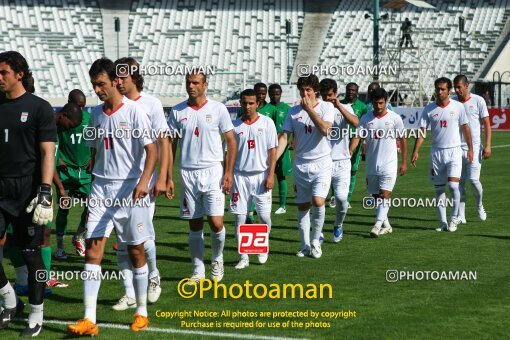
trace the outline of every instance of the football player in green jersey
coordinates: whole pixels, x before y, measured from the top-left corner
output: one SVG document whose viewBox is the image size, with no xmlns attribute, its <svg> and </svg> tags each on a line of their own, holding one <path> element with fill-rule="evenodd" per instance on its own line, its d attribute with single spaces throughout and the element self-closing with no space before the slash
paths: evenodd
<svg viewBox="0 0 510 340">
<path fill-rule="evenodd" d="M 92 177 L 88 168 L 90 164 L 90 149 L 86 144 L 83 131 L 89 124 L 89 112 L 83 109 L 86 103 L 86 98 L 81 90 L 75 89 L 69 93 L 67 105 L 72 104 L 78 106 L 81 117 L 76 127 L 69 128 L 57 122 L 59 127 L 58 136 L 59 144 L 57 158 L 57 170 L 55 174 L 54 182 L 57 187 L 57 195 L 60 202 L 56 219 L 57 249 L 55 253 L 55 259 L 59 260 L 63 260 L 67 259 L 67 255 L 64 249 L 64 237 L 66 233 L 67 225 L 67 218 L 70 206 L 66 206 L 70 201 L 71 197 L 80 199 L 84 203 L 90 192 Z M 73 237 L 73 243 L 79 256 L 85 256 L 85 246 L 84 237 L 87 209 L 84 205 L 78 227 Z M 78 114 L 66 118 L 73 120 L 78 119 Z"/>
<path fill-rule="evenodd" d="M 278 182 L 280 206 L 275 212 L 275 214 L 282 214 L 286 213 L 286 201 L 288 189 L 287 187 L 286 176 L 290 175 L 292 171 L 292 165 L 289 148 L 287 147 L 281 157 L 277 160 L 275 173 L 276 173 Z M 276 112 L 274 121 L 276 126 L 277 132 L 279 133 L 283 132 L 282 127 L 283 123 L 285 120 L 290 106 L 283 102 L 281 102 L 282 89 L 279 84 L 271 84 L 269 88 L 270 105 L 274 107 Z"/>
<path fill-rule="evenodd" d="M 354 112 L 358 117 L 359 120 L 364 114 L 368 112 L 368 108 L 366 104 L 361 101 L 358 97 L 358 92 L 359 86 L 355 83 L 350 83 L 346 85 L 346 92 L 344 100 L 341 101 L 342 104 L 346 104 L 351 106 Z M 348 198 L 348 202 L 349 202 L 355 187 L 356 181 L 356 174 L 360 163 L 362 146 L 360 143 L 353 153 L 351 159 L 351 177 Z M 353 127 L 350 128 L 354 129 Z"/>
</svg>

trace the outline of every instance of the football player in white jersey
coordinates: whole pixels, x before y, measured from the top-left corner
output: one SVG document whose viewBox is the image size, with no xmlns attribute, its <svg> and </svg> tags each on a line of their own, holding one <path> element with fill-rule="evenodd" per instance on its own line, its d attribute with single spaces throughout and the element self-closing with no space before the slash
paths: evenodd
<svg viewBox="0 0 510 340">
<path fill-rule="evenodd" d="M 95 92 L 104 103 L 93 108 L 90 117 L 90 126 L 83 132 L 91 147 L 92 171 L 94 176 L 88 207 L 86 250 L 84 289 L 85 316 L 76 323 L 67 326 L 68 331 L 74 335 L 98 335 L 98 328 L 96 322 L 96 307 L 101 278 L 101 263 L 107 239 L 114 227 L 120 241 L 128 243 L 128 251 L 133 266 L 134 286 L 137 307 L 134 321 L 131 326 L 131 331 L 139 331 L 148 328 L 147 306 L 148 272 L 143 243 L 154 238 L 151 229 L 150 201 L 148 196 L 150 191 L 150 180 L 154 171 L 157 158 L 157 147 L 154 140 L 150 136 L 151 126 L 147 116 L 138 105 L 130 101 L 124 101 L 117 87 L 118 83 L 114 63 L 105 57 L 94 61 L 89 71 L 90 78 Z M 90 131 L 95 131 L 94 137 L 90 135 Z"/>
<path fill-rule="evenodd" d="M 276 161 L 276 149 L 278 142 L 276 127 L 272 119 L 256 112 L 258 104 L 255 90 L 247 89 L 240 94 L 240 102 L 244 115 L 233 122 L 238 151 L 234 169 L 234 181 L 231 191 L 230 208 L 236 219 L 237 237 L 239 233 L 239 226 L 245 222 L 250 207 L 253 202 L 261 223 L 271 227 L 272 190 L 274 185 L 274 180 Z M 248 254 L 242 254 L 236 269 L 243 269 L 249 266 L 249 258 Z M 264 264 L 267 260 L 267 254 L 259 254 L 259 262 Z"/>
<path fill-rule="evenodd" d="M 397 172 L 402 176 L 407 172 L 407 142 L 405 138 L 401 138 L 401 153 L 402 157 L 400 167 L 398 164 L 397 137 L 403 135 L 405 130 L 402 119 L 398 114 L 387 108 L 388 94 L 383 88 L 377 88 L 371 94 L 373 110 L 362 116 L 356 131 L 356 136 L 352 138 L 349 147 L 352 154 L 360 141 L 360 137 L 364 137 L 366 142 L 366 176 L 368 193 L 376 200 L 376 222 L 370 233 L 371 237 L 377 238 L 381 235 L 392 233 L 392 228 L 388 220 L 388 214 L 390 206 L 390 197 L 396 182 Z"/>
<path fill-rule="evenodd" d="M 463 135 L 462 138 L 462 171 L 459 189 L 460 189 L 460 195 L 459 218 L 462 223 L 466 223 L 465 213 L 466 191 L 466 179 L 470 182 L 474 195 L 479 217 L 482 221 L 486 220 L 487 216 L 482 202 L 483 190 L 480 180 L 481 165 L 482 159 L 486 159 L 490 157 L 491 153 L 491 125 L 487 106 L 484 99 L 480 96 L 470 93 L 469 86 L 469 81 L 465 75 L 457 75 L 454 79 L 454 88 L 457 95 L 454 99 L 460 101 L 464 106 L 469 122 L 471 136 L 473 147 L 473 160 L 471 163 L 467 162 L 467 155 L 468 147 Z M 482 133 L 482 125 L 485 132 L 485 142 L 482 146 L 481 131 Z"/>
<path fill-rule="evenodd" d="M 169 141 L 167 136 L 168 128 L 161 101 L 155 97 L 143 92 L 144 79 L 140 71 L 140 66 L 134 58 L 129 57 L 119 59 L 115 61 L 116 72 L 119 77 L 118 90 L 126 98 L 135 102 L 141 106 L 142 110 L 148 117 L 155 136 L 157 137 L 158 154 L 159 162 L 160 163 L 157 175 L 154 175 L 151 181 L 155 182 L 151 196 L 151 211 L 153 219 L 155 207 L 155 197 L 165 194 L 166 190 L 166 180 L 168 168 L 168 159 L 170 155 Z M 120 299 L 112 308 L 115 310 L 123 310 L 136 307 L 136 301 L 134 297 L 133 276 L 129 259 L 126 243 L 119 243 L 116 254 L 120 271 L 124 274 L 121 279 L 126 293 Z M 160 278 L 156 263 L 156 246 L 154 240 L 147 240 L 144 244 L 144 248 L 149 269 L 149 275 L 148 302 L 153 303 L 157 301 L 161 293 Z M 155 234 L 153 225 L 151 225 L 153 234 Z"/>
<path fill-rule="evenodd" d="M 473 157 L 473 151 L 468 119 L 463 105 L 457 101 L 450 100 L 449 95 L 452 88 L 452 81 L 444 76 L 435 80 L 435 91 L 436 99 L 434 103 L 430 103 L 424 108 L 420 122 L 420 129 L 424 132 L 430 125 L 432 134 L 432 144 L 430 158 L 430 179 L 434 186 L 438 216 L 440 220 L 440 225 L 435 231 L 456 231 L 460 222 L 458 218 L 460 199 L 459 183 L 462 171 L 461 130 L 467 145 L 467 162 L 471 164 Z M 446 197 L 445 192 L 447 184 L 452 194 L 453 204 L 449 225 L 446 216 Z M 415 142 L 411 163 L 414 168 L 419 156 L 419 150 L 425 139 L 420 135 Z"/>
<path fill-rule="evenodd" d="M 237 153 L 237 147 L 232 124 L 227 108 L 222 103 L 206 98 L 206 92 L 208 85 L 206 75 L 199 69 L 193 69 L 186 77 L 186 90 L 189 96 L 187 100 L 173 107 L 169 116 L 170 140 L 171 145 L 178 141 L 173 138 L 181 134 L 180 143 L 181 156 L 180 162 L 181 204 L 181 218 L 189 220 L 189 243 L 191 259 L 194 267 L 194 271 L 188 283 L 196 283 L 205 277 L 205 266 L 203 260 L 204 248 L 203 225 L 203 216 L 207 216 L 211 231 L 212 266 L 211 275 L 213 280 L 221 281 L 224 275 L 223 258 L 223 251 L 225 242 L 224 211 L 225 194 L 230 194 L 233 178 L 233 171 Z M 172 176 L 173 160 L 170 159 L 167 180 L 168 198 L 173 198 L 173 180 Z M 224 172 L 221 162 L 223 161 L 222 134 L 227 144 L 227 153 Z"/>
<path fill-rule="evenodd" d="M 300 250 L 295 255 L 302 257 L 310 255 L 315 258 L 320 258 L 322 254 L 320 239 L 325 217 L 325 201 L 330 187 L 332 174 L 331 145 L 327 137 L 328 132 L 333 125 L 335 112 L 333 104 L 322 101 L 317 101 L 316 95 L 320 88 L 318 77 L 312 74 L 306 77 L 299 77 L 297 84 L 302 99 L 301 104 L 290 108 L 282 128 L 283 132 L 279 134 L 277 154 L 277 159 L 282 155 L 287 145 L 290 134 L 293 134 L 294 141 L 295 159 L 293 166 L 293 171 L 295 178 L 296 202 L 298 206 L 298 222 L 301 244 Z M 312 205 L 312 217 L 310 222 L 310 201 Z M 312 227 L 312 235 L 310 235 L 310 223 Z"/>
<path fill-rule="evenodd" d="M 356 127 L 359 121 L 351 106 L 341 104 L 337 97 L 338 86 L 335 80 L 327 78 L 320 81 L 320 92 L 322 99 L 333 104 L 335 108 L 335 117 L 332 129 L 334 129 L 334 136 L 330 135 L 330 140 L 332 148 L 331 154 L 333 162 L 332 179 L 332 185 L 336 206 L 335 204 L 336 215 L 333 230 L 333 242 L 340 242 L 343 237 L 343 222 L 348 210 L 348 203 L 347 199 L 349 191 L 351 166 L 349 148 L 349 125 Z"/>
</svg>

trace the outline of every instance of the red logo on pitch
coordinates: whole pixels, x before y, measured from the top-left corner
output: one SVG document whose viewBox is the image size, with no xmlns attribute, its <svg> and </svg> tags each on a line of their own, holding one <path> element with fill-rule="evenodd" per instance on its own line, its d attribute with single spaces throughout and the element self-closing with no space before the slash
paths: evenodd
<svg viewBox="0 0 510 340">
<path fill-rule="evenodd" d="M 238 249 L 239 254 L 267 254 L 269 251 L 269 229 L 268 225 L 262 224 L 244 224 L 239 226 Z"/>
</svg>

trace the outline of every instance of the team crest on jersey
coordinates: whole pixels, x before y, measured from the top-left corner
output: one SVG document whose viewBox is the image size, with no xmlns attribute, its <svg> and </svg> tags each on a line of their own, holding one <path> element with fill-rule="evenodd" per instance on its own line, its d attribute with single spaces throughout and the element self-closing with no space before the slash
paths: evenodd
<svg viewBox="0 0 510 340">
<path fill-rule="evenodd" d="M 452 118 L 455 114 L 455 112 L 454 111 L 450 111 L 449 113 L 451 117 L 452 115 Z"/>
<path fill-rule="evenodd" d="M 392 124 L 390 122 L 385 122 L 385 127 L 388 127 Z"/>
<path fill-rule="evenodd" d="M 128 126 L 127 122 L 123 121 L 122 121 L 119 123 L 121 129 L 122 128 L 127 128 Z"/>
<path fill-rule="evenodd" d="M 243 131 L 240 131 L 238 134 L 238 136 L 242 136 L 243 135 Z"/>
<path fill-rule="evenodd" d="M 143 228 L 143 223 L 139 223 L 138 222 L 137 227 L 138 232 L 142 232 Z"/>
<path fill-rule="evenodd" d="M 28 117 L 28 112 L 22 112 L 21 114 L 21 118 L 20 119 L 22 123 L 23 121 L 23 123 L 27 121 Z"/>
<path fill-rule="evenodd" d="M 213 119 L 212 115 L 208 114 L 206 116 L 206 121 L 207 123 L 211 123 L 212 121 L 212 117 Z"/>
<path fill-rule="evenodd" d="M 258 130 L 258 136 L 262 136 L 263 134 L 263 130 L 264 129 L 260 128 Z"/>
</svg>

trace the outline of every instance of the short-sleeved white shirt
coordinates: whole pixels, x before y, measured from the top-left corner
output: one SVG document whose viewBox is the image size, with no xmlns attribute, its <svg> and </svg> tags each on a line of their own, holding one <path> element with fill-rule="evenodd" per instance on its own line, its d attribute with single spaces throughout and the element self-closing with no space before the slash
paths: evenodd
<svg viewBox="0 0 510 340">
<path fill-rule="evenodd" d="M 333 161 L 342 160 L 351 158 L 349 151 L 349 145 L 350 141 L 349 134 L 349 124 L 345 118 L 339 110 L 335 109 L 335 116 L 333 126 L 338 129 L 340 133 L 338 136 L 340 138 L 330 138 L 331 146 L 332 147 L 331 154 Z M 341 104 L 343 107 L 353 115 L 356 116 L 351 106 L 347 105 Z"/>
<path fill-rule="evenodd" d="M 476 144 L 481 144 L 481 135 L 482 127 L 480 123 L 480 120 L 486 117 L 489 117 L 489 113 L 485 101 L 482 97 L 475 94 L 470 94 L 469 98 L 463 102 L 459 100 L 457 96 L 453 98 L 463 104 L 468 118 L 469 119 L 470 131 L 473 145 Z M 461 136 L 461 146 L 465 149 L 467 149 L 467 144 L 464 138 L 463 133 Z"/>
</svg>

